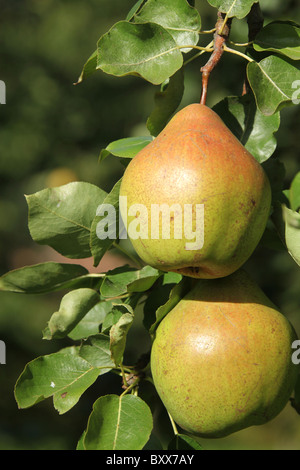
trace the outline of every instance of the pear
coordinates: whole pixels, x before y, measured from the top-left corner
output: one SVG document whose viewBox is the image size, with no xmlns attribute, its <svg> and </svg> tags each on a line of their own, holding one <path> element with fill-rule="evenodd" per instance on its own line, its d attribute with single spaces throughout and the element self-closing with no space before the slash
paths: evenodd
<svg viewBox="0 0 300 470">
<path fill-rule="evenodd" d="M 207 106 L 199 104 L 191 104 L 180 111 L 172 118 L 163 131 L 131 160 L 124 173 L 120 190 L 120 212 L 129 237 L 137 253 L 145 263 L 163 271 L 173 271 L 195 278 L 217 278 L 227 276 L 241 267 L 254 251 L 265 229 L 270 210 L 271 198 L 270 183 L 262 167 L 231 132 L 216 113 Z"/>
<path fill-rule="evenodd" d="M 287 403 L 293 390 L 300 368 L 292 362 L 292 343 L 298 336 L 286 317 L 282 315 L 256 284 L 242 269 L 225 278 L 213 280 L 198 280 L 192 290 L 163 319 L 157 329 L 151 352 L 151 367 L 154 384 L 162 401 L 176 423 L 191 434 L 208 438 L 220 438 L 253 425 L 261 425 L 271 420 L 281 412 Z"/>
</svg>

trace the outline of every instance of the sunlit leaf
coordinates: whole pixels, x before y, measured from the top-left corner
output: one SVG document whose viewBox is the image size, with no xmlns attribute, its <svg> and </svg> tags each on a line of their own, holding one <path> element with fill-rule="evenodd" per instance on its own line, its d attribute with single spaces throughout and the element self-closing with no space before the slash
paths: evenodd
<svg viewBox="0 0 300 470">
<path fill-rule="evenodd" d="M 292 83 L 300 82 L 300 67 L 298 63 L 292 63 L 274 55 L 265 58 L 259 63 L 253 62 L 249 63 L 247 69 L 248 79 L 256 99 L 257 105 L 261 112 L 267 116 L 274 114 L 285 106 L 293 104 L 295 94 L 295 90 Z"/>
<path fill-rule="evenodd" d="M 16 400 L 20 408 L 28 408 L 49 397 L 53 397 L 54 406 L 58 410 L 60 414 L 67 412 L 77 403 L 81 396 L 95 381 L 99 375 L 99 370 L 94 368 L 86 361 L 78 355 L 78 348 L 70 347 L 53 354 L 39 357 L 27 364 L 23 372 L 16 383 L 15 392 Z"/>
<path fill-rule="evenodd" d="M 183 58 L 181 53 L 173 38 L 168 31 L 159 25 L 154 23 L 134 24 L 126 21 L 122 21 L 115 24 L 98 42 L 98 52 L 97 67 L 105 72 L 117 76 L 132 75 L 137 75 L 154 84 L 160 84 L 175 73 L 183 64 Z"/>
<path fill-rule="evenodd" d="M 143 448 L 150 436 L 153 425 L 153 421 L 151 412 L 147 404 L 140 398 L 134 395 L 126 395 L 122 396 L 112 395 L 107 395 L 99 398 L 94 404 L 93 410 L 90 416 L 87 429 L 84 440 L 84 446 L 86 450 L 139 450 Z"/>
</svg>

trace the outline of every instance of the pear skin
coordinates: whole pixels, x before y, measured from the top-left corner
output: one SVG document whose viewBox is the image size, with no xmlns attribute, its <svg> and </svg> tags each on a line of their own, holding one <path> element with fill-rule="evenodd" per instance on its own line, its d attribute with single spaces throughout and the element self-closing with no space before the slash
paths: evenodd
<svg viewBox="0 0 300 470">
<path fill-rule="evenodd" d="M 145 263 L 163 271 L 173 271 L 196 278 L 219 278 L 229 275 L 243 265 L 253 252 L 264 232 L 270 211 L 271 193 L 269 181 L 262 167 L 231 132 L 216 113 L 205 105 L 191 104 L 177 113 L 158 136 L 132 159 L 124 172 L 119 196 L 126 196 L 127 208 L 121 207 L 121 213 L 126 229 L 138 219 L 144 229 L 139 236 L 129 237 L 137 253 Z M 152 236 L 151 210 L 156 204 L 159 209 L 163 205 L 169 208 L 170 232 L 165 235 L 162 229 L 163 216 L 160 219 L 159 234 L 156 238 Z M 192 220 L 189 233 L 185 233 L 184 207 L 192 206 Z M 203 223 L 197 225 L 196 212 L 197 205 L 202 206 L 204 212 Z M 135 204 L 142 205 L 147 211 L 129 213 Z M 175 225 L 178 220 L 182 221 L 181 237 Z M 191 242 L 195 244 L 191 250 Z"/>
<path fill-rule="evenodd" d="M 298 336 L 286 317 L 282 315 L 256 284 L 242 269 L 235 273 L 223 279 L 198 281 L 195 287 L 163 319 L 157 329 L 151 353 L 151 369 L 154 383 L 160 397 L 166 408 L 179 426 L 190 433 L 207 438 L 220 438 L 253 425 L 261 425 L 271 420 L 279 414 L 286 405 L 294 388 L 300 367 L 292 363 L 292 343 Z"/>
</svg>

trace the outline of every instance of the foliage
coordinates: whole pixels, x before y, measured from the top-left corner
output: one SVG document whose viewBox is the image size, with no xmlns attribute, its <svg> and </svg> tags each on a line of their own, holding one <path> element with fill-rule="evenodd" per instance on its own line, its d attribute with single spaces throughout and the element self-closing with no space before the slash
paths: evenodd
<svg viewBox="0 0 300 470">
<path fill-rule="evenodd" d="M 109 251 L 116 248 L 128 254 L 134 265 L 92 274 L 81 265 L 47 262 L 27 266 L 5 273 L 0 279 L 0 290 L 28 294 L 41 294 L 65 290 L 59 307 L 50 318 L 43 332 L 45 340 L 65 340 L 75 343 L 49 355 L 40 356 L 27 364 L 15 386 L 15 398 L 20 408 L 28 408 L 51 396 L 55 409 L 62 415 L 76 405 L 85 392 L 106 374 L 118 374 L 123 390 L 120 395 L 110 394 L 97 397 L 77 448 L 92 449 L 136 450 L 144 448 L 155 429 L 150 405 L 138 395 L 143 382 L 151 382 L 148 357 L 142 356 L 134 365 L 127 365 L 124 360 L 130 331 L 142 311 L 144 315 L 143 325 L 152 340 L 158 324 L 185 294 L 190 287 L 190 280 L 173 273 L 164 273 L 144 264 L 122 240 L 100 239 L 97 235 L 98 223 L 107 223 L 100 207 L 108 203 L 113 204 L 118 215 L 119 178 L 111 188 L 101 189 L 98 185 L 82 181 L 40 190 L 26 197 L 29 212 L 28 225 L 31 237 L 37 244 L 49 246 L 69 259 L 93 258 L 94 266 L 98 266 L 104 255 Z M 133 76 L 136 81 L 141 78 L 158 87 L 155 91 L 154 110 L 150 110 L 145 125 L 149 135 L 116 139 L 102 146 L 98 164 L 103 165 L 105 160 L 118 161 L 123 171 L 129 161 L 160 132 L 181 103 L 183 98 L 186 69 L 202 55 L 212 52 L 212 37 L 203 45 L 199 45 L 209 34 L 202 32 L 201 6 L 197 10 L 185 0 L 137 1 L 124 20 L 119 20 L 97 41 L 97 48 L 87 60 L 77 81 L 76 89 L 88 80 L 97 82 L 96 74 L 100 71 L 115 77 Z M 278 246 L 300 266 L 300 182 L 299 173 L 294 175 L 289 188 L 284 191 L 285 174 L 273 158 L 278 144 L 274 135 L 279 130 L 281 113 L 284 108 L 296 104 L 294 83 L 300 83 L 299 54 L 299 24 L 285 20 L 276 20 L 263 27 L 252 43 L 246 44 L 242 53 L 239 46 L 225 47 L 225 54 L 237 55 L 246 65 L 242 79 L 248 82 L 248 94 L 223 98 L 214 108 L 235 135 L 265 168 L 270 178 L 273 191 L 272 211 L 263 246 Z M 225 19 L 245 19 L 255 2 L 220 1 L 209 0 L 209 4 L 225 14 Z M 200 443 L 188 436 L 175 432 L 175 437 L 166 445 L 168 449 L 201 449 Z"/>
</svg>

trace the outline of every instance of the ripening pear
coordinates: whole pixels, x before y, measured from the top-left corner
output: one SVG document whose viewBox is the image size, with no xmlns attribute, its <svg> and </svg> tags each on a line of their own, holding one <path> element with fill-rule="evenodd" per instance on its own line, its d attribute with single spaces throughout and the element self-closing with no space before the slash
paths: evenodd
<svg viewBox="0 0 300 470">
<path fill-rule="evenodd" d="M 151 368 L 154 384 L 162 401 L 176 423 L 185 430 L 195 435 L 207 438 L 220 438 L 253 425 L 262 425 L 277 416 L 283 409 L 287 403 L 293 390 L 300 368 L 292 362 L 292 342 L 298 338 L 295 331 L 285 316 L 281 314 L 253 280 L 244 271 L 240 270 L 225 278 L 213 280 L 200 280 L 192 290 L 166 315 L 158 326 L 152 348 L 151 359 Z"/>
<path fill-rule="evenodd" d="M 205 105 L 191 104 L 180 111 L 173 117 L 162 132 L 133 158 L 125 170 L 120 191 L 120 212 L 129 237 L 138 255 L 147 264 L 164 271 L 174 271 L 195 278 L 217 278 L 227 276 L 239 268 L 252 254 L 264 232 L 270 210 L 271 196 L 270 184 L 262 167 L 231 132 L 216 113 Z"/>
</svg>

